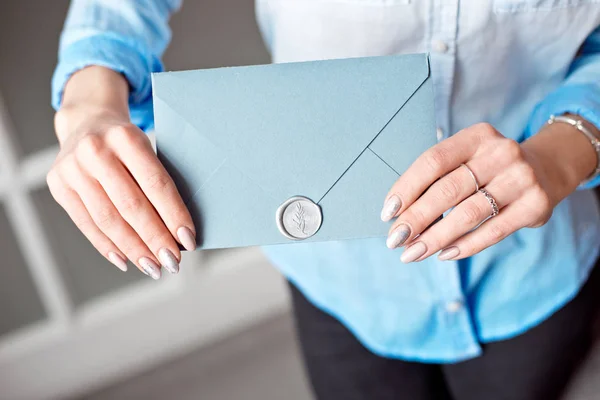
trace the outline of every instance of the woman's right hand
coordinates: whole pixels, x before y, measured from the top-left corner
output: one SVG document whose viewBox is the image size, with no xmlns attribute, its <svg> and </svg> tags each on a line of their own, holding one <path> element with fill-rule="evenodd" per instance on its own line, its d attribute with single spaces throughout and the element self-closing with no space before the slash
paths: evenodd
<svg viewBox="0 0 600 400">
<path fill-rule="evenodd" d="M 54 198 L 65 210 L 77 226 L 101 254 L 122 270 L 127 270 L 126 259 L 131 260 L 140 270 L 154 279 L 161 277 L 161 265 L 171 273 L 178 273 L 181 256 L 177 241 L 190 251 L 196 249 L 195 230 L 191 217 L 172 180 L 158 159 L 146 134 L 130 122 L 127 102 L 128 86 L 124 77 L 103 67 L 88 67 L 74 74 L 66 84 L 62 106 L 55 116 L 55 127 L 61 150 L 47 177 L 47 183 Z"/>
</svg>

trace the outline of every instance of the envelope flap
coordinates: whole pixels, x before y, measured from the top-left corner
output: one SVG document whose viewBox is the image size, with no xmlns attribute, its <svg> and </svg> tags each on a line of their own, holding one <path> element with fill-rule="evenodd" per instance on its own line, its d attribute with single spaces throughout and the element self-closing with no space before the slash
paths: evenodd
<svg viewBox="0 0 600 400">
<path fill-rule="evenodd" d="M 158 132 L 168 133 L 168 139 L 161 134 L 156 139 L 158 148 L 157 153 L 161 161 L 170 173 L 172 178 L 175 182 L 184 202 L 187 203 L 196 192 L 226 160 L 226 155 L 210 141 L 194 129 L 186 119 L 182 118 L 180 114 L 175 112 L 172 108 L 159 98 L 154 98 L 154 112 L 156 123 L 156 128 Z M 198 156 L 201 151 L 201 157 Z"/>
<path fill-rule="evenodd" d="M 318 202 L 429 76 L 429 63 L 426 55 L 408 55 L 325 61 L 164 73 L 153 75 L 154 95 L 179 113 L 202 135 L 226 154 L 228 160 L 247 175 L 263 189 L 277 199 L 283 200 L 294 195 L 303 195 Z M 183 147 L 189 143 L 178 143 Z"/>
</svg>

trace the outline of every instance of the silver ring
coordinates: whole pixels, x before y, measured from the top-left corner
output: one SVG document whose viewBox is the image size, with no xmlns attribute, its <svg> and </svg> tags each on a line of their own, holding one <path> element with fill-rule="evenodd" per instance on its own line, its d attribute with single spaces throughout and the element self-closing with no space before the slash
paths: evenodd
<svg viewBox="0 0 600 400">
<path fill-rule="evenodd" d="M 466 168 L 475 184 L 475 188 L 476 187 L 473 193 L 477 193 L 479 190 L 480 188 L 477 179 L 474 174 L 472 170 L 464 163 L 463 163 L 460 165 Z"/>
<path fill-rule="evenodd" d="M 485 188 L 482 188 L 477 191 L 481 192 L 486 198 L 490 204 L 492 209 L 492 213 L 489 217 L 494 217 L 499 214 L 499 209 L 496 201 L 492 196 Z"/>
</svg>

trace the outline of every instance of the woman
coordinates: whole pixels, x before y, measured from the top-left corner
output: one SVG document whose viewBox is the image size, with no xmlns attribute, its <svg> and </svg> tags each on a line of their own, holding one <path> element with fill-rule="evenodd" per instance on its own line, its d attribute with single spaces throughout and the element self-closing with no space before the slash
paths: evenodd
<svg viewBox="0 0 600 400">
<path fill-rule="evenodd" d="M 257 17 L 274 62 L 406 53 L 431 52 L 431 72 L 435 87 L 439 143 L 424 154 L 393 185 L 383 203 L 382 220 L 395 220 L 388 238 L 273 247 L 264 250 L 290 281 L 301 345 L 315 393 L 319 399 L 558 399 L 588 347 L 600 278 L 596 265 L 600 228 L 600 213 L 591 188 L 600 183 L 600 131 L 600 2 L 596 0 L 257 0 Z M 162 70 L 160 58 L 169 40 L 168 16 L 180 6 L 178 0 L 73 1 L 62 37 L 59 61 L 53 80 L 56 131 L 62 149 L 47 179 L 53 195 L 101 254 L 124 271 L 127 258 L 150 277 L 160 279 L 162 268 L 174 274 L 179 270 L 179 243 L 189 251 L 195 248 L 195 227 L 169 176 L 158 161 L 143 131 L 152 126 L 150 72 Z M 445 219 L 426 229 L 442 213 L 451 209 Z"/>
</svg>

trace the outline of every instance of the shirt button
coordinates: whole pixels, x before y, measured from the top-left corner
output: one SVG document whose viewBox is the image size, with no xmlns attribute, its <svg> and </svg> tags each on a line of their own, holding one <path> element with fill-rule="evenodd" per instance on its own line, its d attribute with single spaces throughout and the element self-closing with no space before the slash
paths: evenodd
<svg viewBox="0 0 600 400">
<path fill-rule="evenodd" d="M 444 137 L 444 134 L 442 129 L 438 127 L 436 130 L 436 134 L 437 138 L 438 141 L 442 141 Z"/>
<path fill-rule="evenodd" d="M 458 301 L 452 301 L 446 304 L 446 311 L 450 313 L 456 313 L 463 309 L 463 303 L 464 302 L 456 300 Z"/>
<path fill-rule="evenodd" d="M 433 40 L 432 46 L 433 50 L 439 53 L 446 53 L 449 49 L 449 48 L 448 44 L 440 40 L 435 40 L 434 42 Z"/>
</svg>

